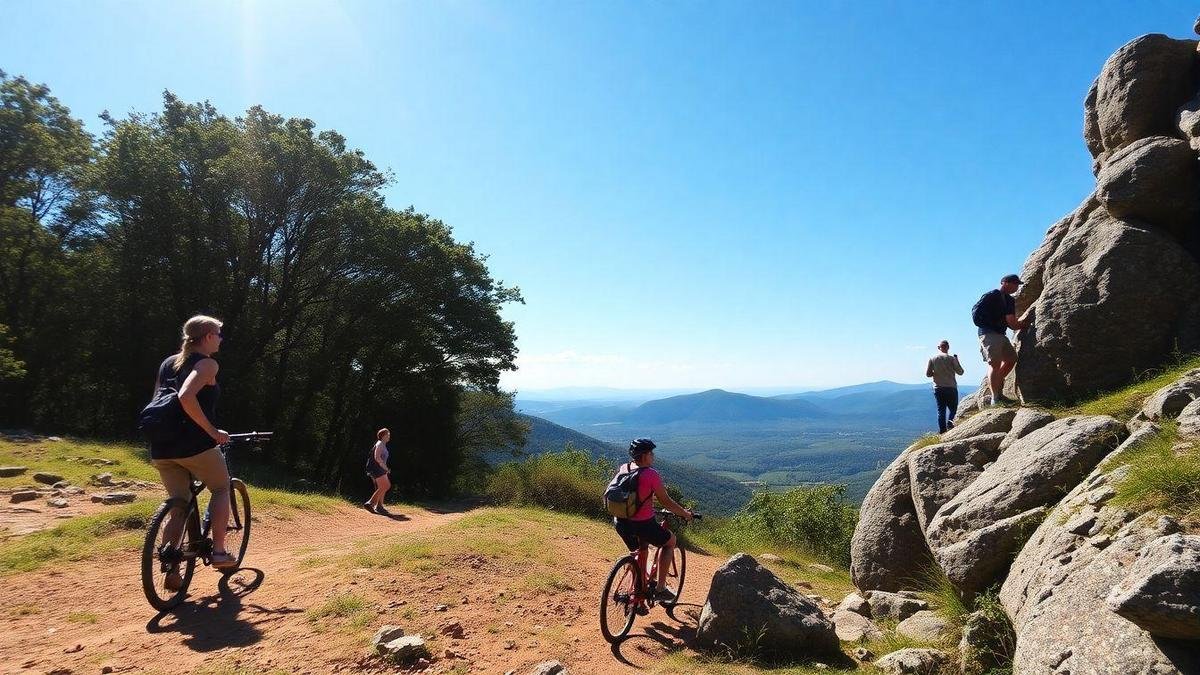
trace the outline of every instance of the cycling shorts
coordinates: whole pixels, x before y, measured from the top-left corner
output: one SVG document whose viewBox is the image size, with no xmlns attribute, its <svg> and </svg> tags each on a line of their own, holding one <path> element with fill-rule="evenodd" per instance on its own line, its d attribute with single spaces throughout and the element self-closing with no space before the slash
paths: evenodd
<svg viewBox="0 0 1200 675">
<path fill-rule="evenodd" d="M 614 527 L 630 551 L 634 551 L 647 544 L 662 547 L 671 539 L 671 532 L 662 525 L 654 518 L 642 520 L 633 520 L 614 518 Z"/>
</svg>

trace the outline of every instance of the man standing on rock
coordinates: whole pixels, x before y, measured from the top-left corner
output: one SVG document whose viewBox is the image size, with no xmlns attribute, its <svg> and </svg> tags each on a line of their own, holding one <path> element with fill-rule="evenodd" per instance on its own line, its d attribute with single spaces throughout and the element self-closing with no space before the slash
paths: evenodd
<svg viewBox="0 0 1200 675">
<path fill-rule="evenodd" d="M 1017 358 L 1016 350 L 1005 333 L 1010 328 L 1016 331 L 1022 330 L 1029 324 L 1028 320 L 1018 320 L 1015 314 L 1015 301 L 1012 296 L 1023 282 L 1015 273 L 1002 277 L 999 288 L 985 293 L 972 308 L 972 319 L 978 330 L 981 353 L 985 362 L 989 365 L 988 377 L 992 404 L 1015 404 L 1016 402 L 1004 396 L 1003 391 L 1005 379 L 1015 366 Z"/>
<path fill-rule="evenodd" d="M 945 433 L 947 429 L 953 427 L 953 421 L 956 414 L 958 401 L 958 393 L 956 375 L 962 375 L 964 371 L 956 354 L 949 354 L 949 344 L 947 340 L 942 340 L 937 347 L 939 352 L 929 359 L 927 365 L 926 376 L 933 378 L 934 390 L 934 395 L 937 407 L 939 433 Z"/>
</svg>

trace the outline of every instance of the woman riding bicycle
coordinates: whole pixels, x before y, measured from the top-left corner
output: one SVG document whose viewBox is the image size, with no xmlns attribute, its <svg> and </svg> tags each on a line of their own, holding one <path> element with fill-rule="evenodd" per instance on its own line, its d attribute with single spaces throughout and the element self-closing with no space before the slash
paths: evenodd
<svg viewBox="0 0 1200 675">
<path fill-rule="evenodd" d="M 171 441 L 151 443 L 150 452 L 152 463 L 158 470 L 168 495 L 183 505 L 191 499 L 190 484 L 193 476 L 210 490 L 213 546 L 212 564 L 220 569 L 236 566 L 237 560 L 225 550 L 226 531 L 230 515 L 230 476 L 219 446 L 230 441 L 230 435 L 212 424 L 220 388 L 216 378 L 219 366 L 212 356 L 219 350 L 222 340 L 222 322 L 209 316 L 197 315 L 187 320 L 182 329 L 182 342 L 179 352 L 166 358 L 158 369 L 154 392 L 158 392 L 160 384 L 168 380 L 175 382 L 181 407 L 194 425 L 186 425 L 180 437 Z M 174 509 L 164 530 L 164 541 L 175 541 L 183 524 L 183 509 Z M 182 580 L 178 572 L 168 574 L 166 585 L 178 587 Z"/>
<path fill-rule="evenodd" d="M 675 535 L 654 518 L 654 498 L 662 506 L 687 522 L 692 520 L 693 514 L 670 497 L 659 473 L 653 468 L 655 443 L 649 439 L 639 438 L 630 443 L 629 453 L 633 461 L 621 467 L 612 481 L 615 485 L 626 474 L 637 471 L 637 498 L 639 507 L 632 518 L 613 518 L 613 525 L 630 552 L 639 551 L 639 559 L 644 563 L 648 545 L 659 546 L 658 576 L 655 599 L 669 602 L 675 600 L 673 593 L 666 587 L 666 580 L 674 547 L 677 543 Z"/>
</svg>

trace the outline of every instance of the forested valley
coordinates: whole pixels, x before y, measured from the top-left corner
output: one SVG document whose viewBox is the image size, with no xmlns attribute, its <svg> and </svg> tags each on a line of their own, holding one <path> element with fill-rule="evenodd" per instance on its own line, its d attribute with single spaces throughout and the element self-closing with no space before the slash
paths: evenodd
<svg viewBox="0 0 1200 675">
<path fill-rule="evenodd" d="M 132 438 L 134 417 L 150 396 L 157 364 L 178 349 L 180 325 L 191 315 L 204 312 L 224 320 L 217 426 L 232 431 L 274 429 L 277 437 L 254 458 L 261 466 L 278 468 L 328 490 L 359 484 L 364 460 L 378 427 L 391 427 L 394 481 L 403 493 L 418 496 L 446 494 L 483 449 L 522 446 L 524 427 L 512 414 L 511 398 L 496 389 L 500 372 L 515 368 L 515 328 L 499 314 L 504 304 L 522 301 L 519 290 L 492 277 L 481 254 L 435 217 L 385 204 L 383 192 L 392 179 L 338 133 L 307 119 L 287 118 L 257 107 L 233 117 L 206 103 L 188 103 L 165 91 L 161 110 L 118 117 L 104 112 L 101 132 L 94 136 L 48 88 L 0 71 L 0 425 L 106 438 Z"/>
</svg>

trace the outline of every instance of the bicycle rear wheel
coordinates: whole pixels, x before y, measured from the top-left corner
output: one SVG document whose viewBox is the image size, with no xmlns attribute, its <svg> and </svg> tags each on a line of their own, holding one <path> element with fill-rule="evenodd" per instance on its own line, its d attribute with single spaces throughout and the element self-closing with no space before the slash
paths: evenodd
<svg viewBox="0 0 1200 675">
<path fill-rule="evenodd" d="M 614 643 L 625 637 L 631 629 L 636 617 L 637 597 L 637 589 L 641 587 L 641 574 L 634 556 L 627 555 L 616 562 L 609 574 L 602 594 L 600 608 L 600 624 L 602 633 L 607 642 Z"/>
<path fill-rule="evenodd" d="M 141 565 L 141 576 L 144 593 L 151 606 L 160 611 L 168 610 L 178 605 L 185 597 L 194 573 L 197 553 L 201 546 L 199 514 L 194 499 L 185 504 L 177 500 L 167 500 L 160 506 L 151 519 L 143 546 Z M 178 530 L 168 538 L 166 530 L 169 524 Z"/>
<path fill-rule="evenodd" d="M 672 551 L 672 558 L 669 562 L 668 572 L 665 583 L 668 589 L 672 591 L 675 599 L 671 601 L 662 601 L 663 608 L 672 608 L 680 601 L 685 579 L 686 569 L 686 551 L 680 546 L 676 546 Z"/>
<path fill-rule="evenodd" d="M 240 566 L 246 554 L 250 537 L 251 525 L 251 507 L 247 487 L 240 479 L 232 478 L 229 495 L 231 508 L 226 533 L 225 548 L 236 560 L 239 565 L 219 571 L 226 576 L 236 571 Z"/>
</svg>

